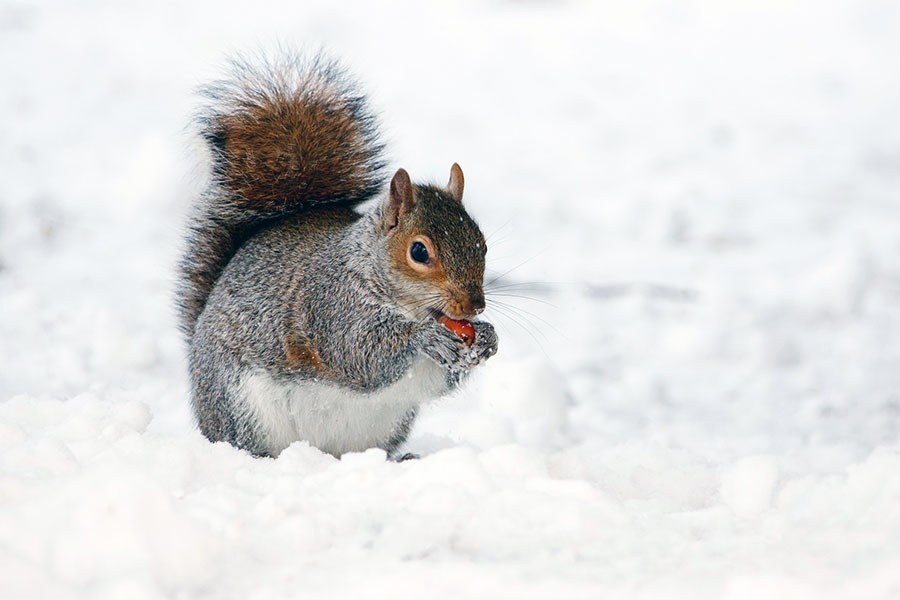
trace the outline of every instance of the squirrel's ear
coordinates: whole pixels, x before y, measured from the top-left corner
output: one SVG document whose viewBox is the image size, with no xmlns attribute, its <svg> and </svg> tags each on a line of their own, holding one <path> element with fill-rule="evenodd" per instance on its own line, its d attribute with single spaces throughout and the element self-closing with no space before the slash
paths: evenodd
<svg viewBox="0 0 900 600">
<path fill-rule="evenodd" d="M 391 181 L 387 200 L 383 209 L 382 224 L 384 232 L 387 233 L 397 226 L 401 217 L 409 210 L 414 202 L 414 193 L 412 184 L 408 173 L 401 167 L 395 174 Z"/>
<path fill-rule="evenodd" d="M 464 178 L 462 170 L 458 164 L 454 163 L 451 168 L 450 177 L 447 188 L 451 196 L 458 202 L 462 204 L 463 193 L 464 189 Z"/>
</svg>

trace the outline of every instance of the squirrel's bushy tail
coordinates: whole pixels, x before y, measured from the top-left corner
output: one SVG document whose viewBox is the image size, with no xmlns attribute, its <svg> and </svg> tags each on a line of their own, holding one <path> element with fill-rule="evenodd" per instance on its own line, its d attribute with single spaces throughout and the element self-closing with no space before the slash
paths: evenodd
<svg viewBox="0 0 900 600">
<path fill-rule="evenodd" d="M 229 77 L 206 86 L 200 91 L 206 102 L 198 118 L 200 132 L 211 152 L 212 176 L 210 187 L 198 201 L 190 220 L 187 247 L 181 265 L 179 297 L 181 328 L 189 340 L 214 284 L 238 248 L 260 226 L 294 213 L 323 205 L 355 206 L 374 195 L 384 183 L 382 152 L 375 120 L 362 93 L 337 63 L 320 55 L 307 59 L 283 51 L 276 57 L 232 60 Z"/>
</svg>

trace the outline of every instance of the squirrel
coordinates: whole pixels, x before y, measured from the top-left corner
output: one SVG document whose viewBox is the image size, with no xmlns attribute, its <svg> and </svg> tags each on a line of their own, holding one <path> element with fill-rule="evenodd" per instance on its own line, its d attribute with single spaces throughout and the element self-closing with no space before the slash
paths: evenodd
<svg viewBox="0 0 900 600">
<path fill-rule="evenodd" d="M 357 84 L 338 63 L 321 55 L 310 58 L 285 55 L 254 61 L 234 59 L 226 77 L 200 88 L 205 101 L 197 118 L 199 132 L 211 154 L 211 177 L 190 212 L 177 293 L 180 327 L 187 340 L 192 407 L 199 429 L 211 441 L 225 441 L 256 456 L 275 456 L 298 439 L 335 456 L 376 447 L 396 461 L 411 456 L 398 454 L 422 404 L 455 389 L 473 368 L 497 353 L 498 337 L 491 323 L 475 319 L 484 309 L 485 236 L 463 206 L 464 175 L 459 165 L 453 164 L 447 186 L 413 183 L 405 169 L 398 169 L 387 185 L 384 152 L 375 118 Z M 474 341 L 465 340 L 438 321 L 448 319 L 473 321 Z M 376 200 L 368 210 L 357 210 L 363 202 Z"/>
</svg>

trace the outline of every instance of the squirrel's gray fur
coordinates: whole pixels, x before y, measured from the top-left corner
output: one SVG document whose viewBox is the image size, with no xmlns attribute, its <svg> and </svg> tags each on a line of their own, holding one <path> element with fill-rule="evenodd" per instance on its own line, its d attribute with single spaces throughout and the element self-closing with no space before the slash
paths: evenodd
<svg viewBox="0 0 900 600">
<path fill-rule="evenodd" d="M 404 442 L 421 402 L 452 390 L 471 369 L 497 352 L 497 337 L 491 324 L 475 321 L 476 337 L 471 348 L 436 320 L 439 315 L 470 319 L 483 309 L 484 236 L 462 206 L 462 171 L 454 165 L 449 186 L 413 185 L 401 168 L 386 191 L 381 147 L 373 117 L 362 94 L 337 65 L 320 57 L 306 60 L 287 54 L 256 64 L 236 60 L 229 78 L 203 88 L 208 102 L 199 119 L 200 131 L 212 153 L 212 180 L 190 217 L 178 295 L 182 329 L 188 341 L 193 408 L 201 431 L 212 441 L 225 441 L 258 455 L 276 455 L 292 441 L 303 439 L 335 455 L 377 446 L 392 454 Z M 426 267 L 411 258 L 410 244 L 427 242 L 434 253 Z M 361 214 L 353 208 L 382 192 L 383 196 L 371 210 Z"/>
</svg>

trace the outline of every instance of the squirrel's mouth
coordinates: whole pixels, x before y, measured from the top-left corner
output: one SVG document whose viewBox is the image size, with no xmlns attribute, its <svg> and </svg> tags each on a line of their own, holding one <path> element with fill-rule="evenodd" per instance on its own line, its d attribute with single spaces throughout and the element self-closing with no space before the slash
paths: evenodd
<svg viewBox="0 0 900 600">
<path fill-rule="evenodd" d="M 432 308 L 429 310 L 430 316 L 439 321 L 440 319 L 445 317 L 454 320 L 471 320 L 475 318 L 477 314 L 469 314 L 451 311 L 447 312 Z"/>
<path fill-rule="evenodd" d="M 461 320 L 470 321 L 475 319 L 485 310 L 485 301 L 483 295 L 479 289 L 478 292 L 473 294 L 453 293 L 442 293 L 440 302 L 436 302 L 427 307 L 428 315 L 439 321 L 443 317 L 455 320 Z"/>
<path fill-rule="evenodd" d="M 438 320 L 438 321 L 443 317 L 448 316 L 442 311 L 434 308 L 430 308 L 429 310 L 429 314 L 434 320 Z"/>
</svg>

